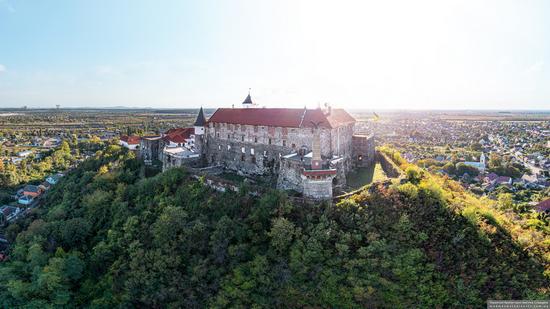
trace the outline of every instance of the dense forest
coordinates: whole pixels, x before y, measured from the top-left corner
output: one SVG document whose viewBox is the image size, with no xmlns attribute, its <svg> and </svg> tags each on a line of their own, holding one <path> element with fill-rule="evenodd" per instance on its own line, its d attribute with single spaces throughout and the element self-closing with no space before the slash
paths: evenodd
<svg viewBox="0 0 550 309">
<path fill-rule="evenodd" d="M 0 307 L 11 308 L 83 307 L 104 308 L 122 307 L 173 308 L 282 308 L 295 307 L 342 308 L 485 307 L 486 299 L 548 299 L 549 277 L 549 240 L 546 231 L 516 224 L 489 203 L 471 196 L 452 180 L 437 178 L 416 168 L 407 168 L 405 179 L 400 183 L 379 183 L 350 198 L 334 204 L 293 204 L 281 191 L 268 191 L 260 197 L 249 196 L 244 185 L 239 192 L 218 193 L 190 177 L 184 169 L 173 169 L 151 177 L 133 154 L 111 145 L 73 170 L 49 192 L 42 206 L 24 219 L 8 228 L 7 236 L 15 241 L 8 261 L 0 264 Z"/>
</svg>

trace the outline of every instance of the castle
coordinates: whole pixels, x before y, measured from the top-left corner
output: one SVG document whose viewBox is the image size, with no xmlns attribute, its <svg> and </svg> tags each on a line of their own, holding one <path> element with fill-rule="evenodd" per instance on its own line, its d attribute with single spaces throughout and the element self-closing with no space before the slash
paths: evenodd
<svg viewBox="0 0 550 309">
<path fill-rule="evenodd" d="M 198 167 L 219 166 L 245 176 L 271 179 L 279 189 L 292 190 L 302 193 L 304 197 L 315 199 L 327 199 L 332 197 L 334 188 L 342 188 L 346 183 L 346 174 L 356 167 L 372 164 L 374 160 L 374 138 L 370 135 L 354 134 L 355 119 L 344 110 L 329 107 L 313 109 L 287 108 L 259 108 L 255 106 L 249 94 L 244 101 L 242 108 L 218 108 L 207 121 L 201 108 L 192 128 L 172 129 L 160 136 L 143 137 L 140 144 L 140 155 L 145 162 L 149 163 L 156 159 L 161 161 L 164 169 L 185 165 Z"/>
</svg>

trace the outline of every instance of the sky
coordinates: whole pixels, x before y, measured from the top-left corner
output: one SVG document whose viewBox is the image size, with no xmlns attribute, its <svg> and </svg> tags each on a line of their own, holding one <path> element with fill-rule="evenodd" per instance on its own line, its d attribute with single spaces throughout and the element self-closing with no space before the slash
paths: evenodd
<svg viewBox="0 0 550 309">
<path fill-rule="evenodd" d="M 0 107 L 99 107 L 121 106 L 162 108 L 219 107 L 239 106 L 251 87 L 252 97 L 262 107 L 315 107 L 326 102 L 336 107 L 358 109 L 550 109 L 550 1 L 516 0 L 409 1 L 233 0 L 171 1 L 119 0 L 71 1 L 0 0 Z"/>
</svg>

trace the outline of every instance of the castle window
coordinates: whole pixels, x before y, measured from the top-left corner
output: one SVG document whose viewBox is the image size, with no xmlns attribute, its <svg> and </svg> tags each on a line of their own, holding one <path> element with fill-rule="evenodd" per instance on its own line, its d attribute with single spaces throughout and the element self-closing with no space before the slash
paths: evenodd
<svg viewBox="0 0 550 309">
<path fill-rule="evenodd" d="M 221 150 L 221 145 L 218 145 L 218 149 Z"/>
<path fill-rule="evenodd" d="M 258 138 L 256 136 L 254 139 L 255 144 L 256 143 L 258 142 Z"/>
<path fill-rule="evenodd" d="M 256 159 L 253 155 L 251 158 L 251 162 L 255 164 L 256 163 Z"/>
<path fill-rule="evenodd" d="M 243 141 L 244 143 L 245 137 L 243 134 L 241 137 L 241 141 Z"/>
<path fill-rule="evenodd" d="M 251 148 L 250 150 L 250 154 L 253 155 L 255 154 L 254 148 Z"/>
<path fill-rule="evenodd" d="M 220 137 L 220 133 L 218 131 L 216 134 L 217 139 L 218 138 Z"/>
<path fill-rule="evenodd" d="M 243 148 L 241 149 L 243 154 L 245 153 L 245 147 L 241 147 Z"/>
<path fill-rule="evenodd" d="M 270 137 L 268 140 L 268 144 L 270 144 L 271 146 L 272 142 L 271 138 Z"/>
<path fill-rule="evenodd" d="M 227 134 L 227 139 L 230 139 L 231 138 L 230 134 Z"/>
<path fill-rule="evenodd" d="M 231 146 L 229 145 L 227 145 L 227 150 L 230 150 L 231 148 Z"/>
<path fill-rule="evenodd" d="M 286 140 L 283 140 L 282 143 L 283 146 L 286 147 Z"/>
<path fill-rule="evenodd" d="M 294 147 L 295 149 L 296 145 L 294 143 L 291 145 L 293 149 Z"/>
<path fill-rule="evenodd" d="M 243 153 L 241 156 L 241 161 L 245 161 L 245 156 Z"/>
</svg>

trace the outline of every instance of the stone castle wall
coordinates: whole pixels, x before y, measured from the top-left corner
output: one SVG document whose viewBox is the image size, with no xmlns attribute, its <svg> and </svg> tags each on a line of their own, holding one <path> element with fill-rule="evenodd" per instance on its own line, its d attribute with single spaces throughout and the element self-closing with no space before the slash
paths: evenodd
<svg viewBox="0 0 550 309">
<path fill-rule="evenodd" d="M 313 137 L 313 128 L 292 128 L 261 126 L 215 123 L 210 123 L 207 132 L 209 141 L 213 139 L 246 143 L 250 145 L 261 145 L 279 147 L 274 149 L 280 151 L 283 155 L 298 151 L 303 147 L 311 152 Z M 333 129 L 322 128 L 320 133 L 321 139 L 321 156 L 329 158 L 335 155 L 351 155 L 351 138 L 353 129 L 353 125 L 350 125 Z"/>
<path fill-rule="evenodd" d="M 157 139 L 148 139 L 142 138 L 140 142 L 139 151 L 139 158 L 144 161 L 147 165 L 151 164 L 154 160 L 159 160 L 159 140 Z"/>
<path fill-rule="evenodd" d="M 402 173 L 402 170 L 385 154 L 377 150 L 376 155 L 377 161 L 381 163 L 382 168 L 388 177 L 395 178 L 399 177 Z"/>
<path fill-rule="evenodd" d="M 375 158 L 375 139 L 373 135 L 352 135 L 352 147 L 353 165 L 356 167 L 365 167 L 374 164 Z"/>
<path fill-rule="evenodd" d="M 300 161 L 292 160 L 286 160 L 282 159 L 279 171 L 277 181 L 277 188 L 281 190 L 293 190 L 297 192 L 303 192 L 303 187 L 302 168 Z"/>
<path fill-rule="evenodd" d="M 336 170 L 336 175 L 322 179 L 313 179 L 305 177 L 302 173 L 304 165 L 300 160 L 283 158 L 288 154 L 295 153 L 305 154 L 312 150 L 313 136 L 313 128 L 290 128 L 214 123 L 210 123 L 206 129 L 204 135 L 196 135 L 195 146 L 200 152 L 200 158 L 180 159 L 164 155 L 162 150 L 166 144 L 162 139 L 146 146 L 148 153 L 158 148 L 158 159 L 162 161 L 165 169 L 178 166 L 220 166 L 247 176 L 259 176 L 276 177 L 278 189 L 296 191 L 317 199 L 323 199 L 332 197 L 333 187 L 337 190 L 344 187 L 346 183 L 346 174 L 355 166 L 365 166 L 374 162 L 374 138 L 370 137 L 353 135 L 353 124 L 332 129 L 320 128 L 320 145 L 322 160 L 327 163 L 331 161 L 330 168 Z M 358 155 L 362 155 L 362 160 L 357 161 Z M 338 160 L 333 156 L 341 156 Z"/>
<path fill-rule="evenodd" d="M 317 200 L 322 200 L 331 199 L 333 195 L 332 184 L 332 178 L 327 178 L 319 180 L 315 180 L 307 178 L 303 182 L 303 195 Z"/>
</svg>

